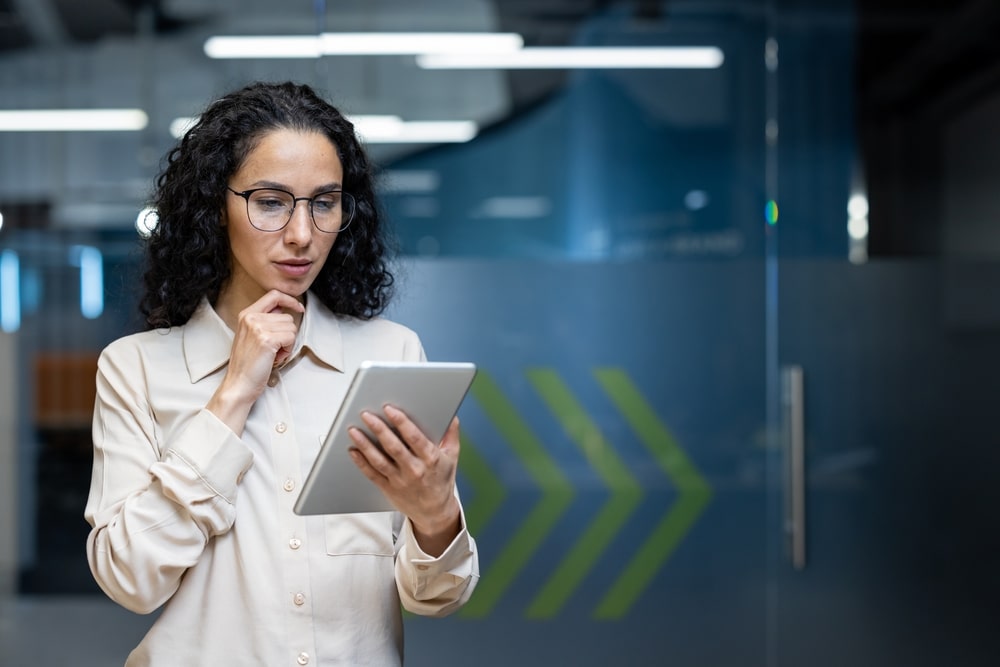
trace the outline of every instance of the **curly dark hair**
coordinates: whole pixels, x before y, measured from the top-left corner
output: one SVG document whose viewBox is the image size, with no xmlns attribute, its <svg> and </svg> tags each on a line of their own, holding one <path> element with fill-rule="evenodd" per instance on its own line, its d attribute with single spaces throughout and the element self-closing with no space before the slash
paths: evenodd
<svg viewBox="0 0 1000 667">
<path fill-rule="evenodd" d="M 227 184 L 265 134 L 276 129 L 316 131 L 325 135 L 337 149 L 343 168 L 343 188 L 357 200 L 353 223 L 338 238 L 310 291 L 335 313 L 365 319 L 379 315 L 388 304 L 394 280 L 387 263 L 389 239 L 374 193 L 374 180 L 371 164 L 356 136 L 351 122 L 306 84 L 254 82 L 211 103 L 193 126 L 167 155 L 165 167 L 158 176 L 152 203 L 159 221 L 147 241 L 144 292 L 139 307 L 149 329 L 186 324 L 203 297 L 214 303 L 231 274 L 231 260 L 228 236 L 221 220 Z"/>
</svg>

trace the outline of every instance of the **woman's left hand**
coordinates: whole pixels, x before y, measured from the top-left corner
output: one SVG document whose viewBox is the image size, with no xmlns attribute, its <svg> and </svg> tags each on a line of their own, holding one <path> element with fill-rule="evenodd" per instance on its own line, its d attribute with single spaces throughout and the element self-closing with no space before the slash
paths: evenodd
<svg viewBox="0 0 1000 667">
<path fill-rule="evenodd" d="M 429 555 L 437 557 L 444 551 L 460 530 L 460 506 L 454 491 L 460 446 L 458 417 L 454 418 L 440 444 L 430 441 L 402 411 L 388 405 L 384 410 L 389 423 L 366 411 L 361 417 L 379 443 L 374 443 L 359 428 L 350 428 L 350 434 L 355 446 L 350 451 L 352 458 L 364 475 L 378 486 L 395 507 L 411 520 L 420 547 Z"/>
</svg>

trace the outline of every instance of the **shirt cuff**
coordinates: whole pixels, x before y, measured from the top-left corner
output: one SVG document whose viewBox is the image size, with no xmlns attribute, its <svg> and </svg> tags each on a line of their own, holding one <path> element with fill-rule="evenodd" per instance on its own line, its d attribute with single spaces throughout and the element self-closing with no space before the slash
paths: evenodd
<svg viewBox="0 0 1000 667">
<path fill-rule="evenodd" d="M 463 507 L 460 511 L 460 531 L 439 557 L 430 556 L 421 548 L 415 534 L 410 518 L 404 518 L 403 529 L 403 542 L 406 546 L 404 556 L 415 571 L 416 577 L 414 593 L 419 597 L 426 592 L 424 588 L 429 578 L 447 572 L 458 574 L 467 570 L 470 556 L 475 550 L 471 536 L 468 531 Z"/>
<path fill-rule="evenodd" d="M 208 410 L 202 409 L 173 441 L 164 453 L 162 460 L 166 461 L 173 455 L 182 460 L 216 493 L 230 502 L 234 502 L 238 484 L 252 463 L 253 453 L 221 420 Z"/>
</svg>

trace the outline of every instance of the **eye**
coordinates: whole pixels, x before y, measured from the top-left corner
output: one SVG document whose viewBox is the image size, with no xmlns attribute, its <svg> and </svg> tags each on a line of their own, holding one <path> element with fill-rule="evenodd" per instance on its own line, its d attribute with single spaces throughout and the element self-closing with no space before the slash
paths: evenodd
<svg viewBox="0 0 1000 667">
<path fill-rule="evenodd" d="M 326 213 L 335 211 L 340 206 L 340 193 L 328 193 L 317 196 L 313 201 L 313 208 L 315 212 Z"/>
<path fill-rule="evenodd" d="M 282 193 L 273 191 L 258 191 L 252 195 L 251 200 L 254 206 L 261 210 L 280 210 L 288 207 L 288 197 Z"/>
</svg>

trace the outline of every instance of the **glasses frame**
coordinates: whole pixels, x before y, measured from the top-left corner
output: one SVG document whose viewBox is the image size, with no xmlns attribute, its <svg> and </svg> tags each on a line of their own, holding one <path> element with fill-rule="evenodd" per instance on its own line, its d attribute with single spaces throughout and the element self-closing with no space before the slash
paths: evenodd
<svg viewBox="0 0 1000 667">
<path fill-rule="evenodd" d="M 281 188 L 269 187 L 255 188 L 242 191 L 238 191 L 226 185 L 229 191 L 245 200 L 247 218 L 253 228 L 266 233 L 280 232 L 285 229 L 291 220 L 298 202 L 303 201 L 308 202 L 308 208 L 310 219 L 317 230 L 323 233 L 333 234 L 342 232 L 350 226 L 356 213 L 356 201 L 351 193 L 341 190 L 330 190 L 318 193 L 312 197 L 297 197 L 292 193 Z M 263 229 L 254 224 L 249 208 L 249 199 L 257 191 L 268 191 L 284 193 L 292 198 L 293 204 L 286 221 L 282 226 L 276 229 Z M 325 230 L 317 225 L 313 211 L 313 203 L 315 199 L 332 193 L 338 193 L 351 199 L 353 203 L 350 218 L 338 230 L 332 231 Z"/>
</svg>

